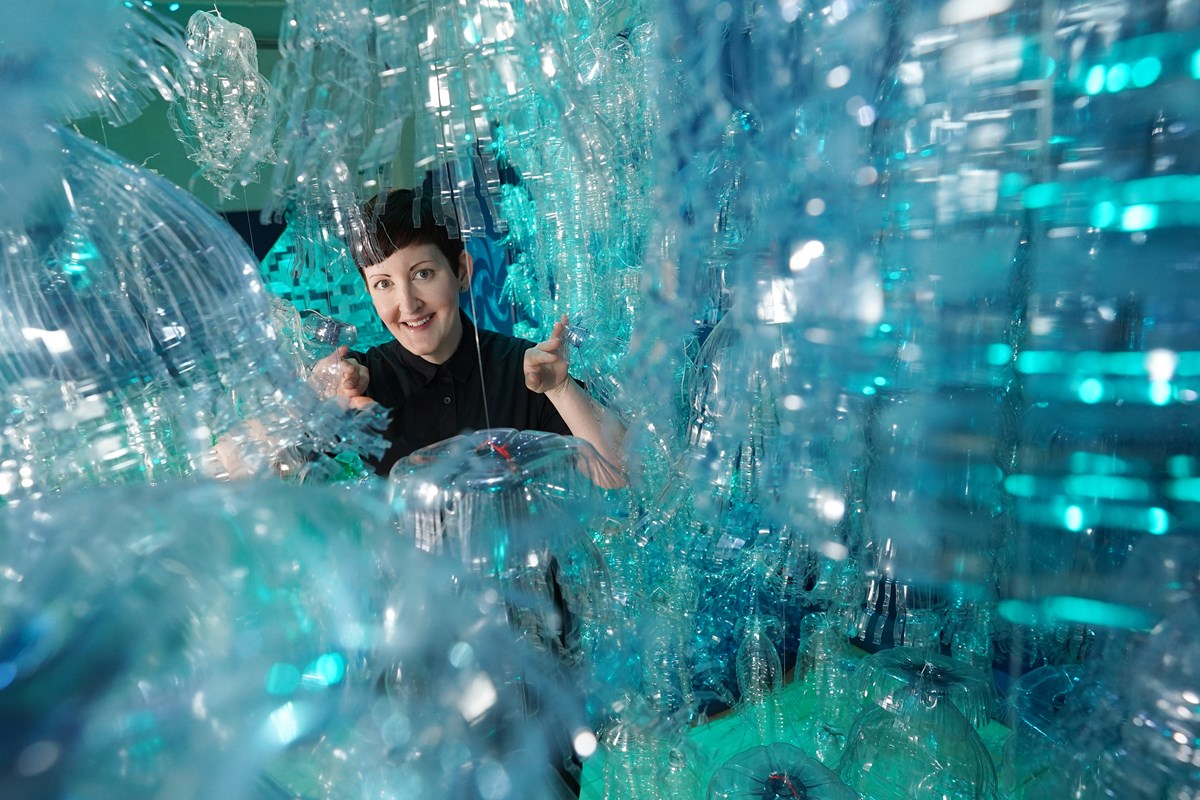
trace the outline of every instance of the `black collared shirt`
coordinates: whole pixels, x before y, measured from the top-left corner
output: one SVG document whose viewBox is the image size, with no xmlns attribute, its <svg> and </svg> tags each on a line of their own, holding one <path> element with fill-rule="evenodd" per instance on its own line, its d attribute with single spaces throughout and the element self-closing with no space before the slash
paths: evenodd
<svg viewBox="0 0 1200 800">
<path fill-rule="evenodd" d="M 457 349 L 445 363 L 437 366 L 409 352 L 394 340 L 362 352 L 352 351 L 347 355 L 368 368 L 370 376 L 367 395 L 392 410 L 387 436 L 390 446 L 378 462 L 371 462 L 378 474 L 386 475 L 398 460 L 423 447 L 467 431 L 488 428 L 510 428 L 570 434 L 569 428 L 545 395 L 532 392 L 525 385 L 523 369 L 524 352 L 535 343 L 475 327 L 460 310 L 464 334 Z"/>
</svg>

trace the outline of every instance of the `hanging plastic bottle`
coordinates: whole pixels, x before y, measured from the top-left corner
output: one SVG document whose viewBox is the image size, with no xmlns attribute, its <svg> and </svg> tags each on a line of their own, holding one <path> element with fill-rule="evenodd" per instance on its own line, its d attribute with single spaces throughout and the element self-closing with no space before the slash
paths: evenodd
<svg viewBox="0 0 1200 800">
<path fill-rule="evenodd" d="M 335 395 L 341 376 L 342 348 L 352 346 L 357 338 L 357 329 L 354 325 L 326 315 L 312 309 L 305 309 L 300 312 L 305 357 L 312 368 L 310 380 L 321 395 L 327 397 Z"/>
</svg>

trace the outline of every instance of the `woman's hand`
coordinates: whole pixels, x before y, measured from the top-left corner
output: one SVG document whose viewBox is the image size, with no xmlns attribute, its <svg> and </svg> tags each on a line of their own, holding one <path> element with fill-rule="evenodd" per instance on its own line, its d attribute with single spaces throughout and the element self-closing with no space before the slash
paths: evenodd
<svg viewBox="0 0 1200 800">
<path fill-rule="evenodd" d="M 568 317 L 564 315 L 553 327 L 551 337 L 527 350 L 524 355 L 524 375 L 527 388 L 536 393 L 553 394 L 561 391 L 566 384 L 568 377 L 567 362 L 559 354 Z"/>
<path fill-rule="evenodd" d="M 376 402 L 365 394 L 369 385 L 370 377 L 368 369 L 353 358 L 345 358 L 349 348 L 341 345 L 335 353 L 320 360 L 314 366 L 310 379 L 319 392 L 325 397 L 336 396 L 339 402 L 350 408 L 358 409 L 367 407 Z"/>
</svg>

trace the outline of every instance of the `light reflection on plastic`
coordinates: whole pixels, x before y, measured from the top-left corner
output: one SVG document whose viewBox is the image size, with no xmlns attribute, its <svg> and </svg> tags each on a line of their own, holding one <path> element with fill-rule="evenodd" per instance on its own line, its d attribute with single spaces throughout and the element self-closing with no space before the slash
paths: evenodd
<svg viewBox="0 0 1200 800">
<path fill-rule="evenodd" d="M 1170 516 L 1166 510 L 1158 507 L 1152 507 L 1147 510 L 1147 531 L 1153 535 L 1164 535 L 1170 530 Z"/>
<path fill-rule="evenodd" d="M 1145 361 L 1147 374 L 1152 381 L 1159 382 L 1169 381 L 1174 375 L 1179 359 L 1178 354 L 1173 350 L 1162 348 L 1148 351 Z"/>
<path fill-rule="evenodd" d="M 293 704 L 288 702 L 271 713 L 268 722 L 270 729 L 281 745 L 287 745 L 294 741 L 299 735 L 299 725 Z"/>
<path fill-rule="evenodd" d="M 495 703 L 498 697 L 495 687 L 487 676 L 482 674 L 476 676 L 464 692 L 459 706 L 460 714 L 469 722 L 476 720 L 489 710 Z"/>
<path fill-rule="evenodd" d="M 1068 596 L 1049 597 L 1040 603 L 1015 600 L 1000 601 L 997 608 L 1002 617 L 1015 624 L 1032 626 L 1043 625 L 1049 622 L 1070 622 L 1133 630 L 1150 630 L 1157 620 L 1146 611 L 1114 603 L 1093 599 Z"/>
<path fill-rule="evenodd" d="M 1200 464 L 1194 456 L 1176 455 L 1168 458 L 1166 463 L 1169 475 L 1174 478 L 1185 478 L 1194 477 Z"/>
<path fill-rule="evenodd" d="M 1185 502 L 1200 502 L 1200 478 L 1182 478 L 1168 482 L 1166 488 L 1166 495 L 1172 499 Z"/>
<path fill-rule="evenodd" d="M 1099 228 L 1106 228 L 1111 226 L 1117 220 L 1117 207 L 1112 201 L 1101 201 L 1093 206 L 1089 219 L 1090 224 L 1094 227 Z"/>
<path fill-rule="evenodd" d="M 1084 525 L 1084 521 L 1083 508 L 1073 505 L 1068 507 L 1064 513 L 1064 526 L 1069 530 L 1073 532 L 1078 532 L 1082 530 Z"/>
<path fill-rule="evenodd" d="M 1146 481 L 1135 478 L 1089 474 L 1070 476 L 1064 480 L 1064 490 L 1073 496 L 1100 499 L 1131 500 L 1146 500 L 1150 498 L 1150 487 Z"/>
<path fill-rule="evenodd" d="M 472 663 L 474 654 L 471 646 L 465 642 L 457 642 L 451 649 L 449 655 L 449 660 L 452 665 L 457 668 L 462 668 Z"/>
<path fill-rule="evenodd" d="M 50 354 L 59 354 L 73 351 L 69 336 L 65 331 L 59 330 L 52 331 L 38 328 L 27 327 L 22 329 L 22 334 L 27 341 L 41 341 Z"/>
<path fill-rule="evenodd" d="M 345 660 L 340 653 L 333 652 L 321 655 L 307 667 L 303 676 L 303 685 L 312 688 L 324 688 L 335 685 L 341 682 L 345 674 Z"/>
<path fill-rule="evenodd" d="M 764 283 L 760 286 L 761 294 L 757 309 L 757 315 L 760 320 L 767 323 L 790 323 L 796 318 L 797 302 L 793 282 L 789 279 L 782 279 L 776 278 Z"/>
<path fill-rule="evenodd" d="M 578 756 L 582 759 L 586 759 L 595 753 L 598 744 L 596 736 L 591 730 L 585 729 L 581 729 L 575 733 L 572 742 L 573 748 Z"/>
<path fill-rule="evenodd" d="M 1014 496 L 1020 497 L 1031 498 L 1035 496 L 1037 483 L 1036 479 L 1033 475 L 1017 474 L 1012 474 L 1005 478 L 1003 484 L 1005 491 Z"/>
<path fill-rule="evenodd" d="M 1150 385 L 1148 394 L 1151 403 L 1158 406 L 1164 406 L 1170 403 L 1172 396 L 1172 384 L 1168 381 L 1153 381 Z"/>
<path fill-rule="evenodd" d="M 265 687 L 268 694 L 279 696 L 289 695 L 296 691 L 301 682 L 301 674 L 298 668 L 289 663 L 280 662 L 273 665 L 268 672 L 265 683 Z"/>
<path fill-rule="evenodd" d="M 820 502 L 820 513 L 828 521 L 835 522 L 839 520 L 843 517 L 845 509 L 845 504 L 843 499 L 839 497 L 825 497 Z"/>
<path fill-rule="evenodd" d="M 1104 392 L 1104 388 L 1102 382 L 1094 378 L 1089 378 L 1081 383 L 1078 389 L 1078 395 L 1081 401 L 1088 404 L 1093 404 L 1097 403 L 1103 398 Z"/>
<path fill-rule="evenodd" d="M 1160 77 L 1162 70 L 1162 66 L 1161 61 L 1157 58 L 1152 56 L 1148 56 L 1136 62 L 1132 71 L 1132 81 L 1135 87 L 1143 88 L 1152 84 Z"/>
<path fill-rule="evenodd" d="M 1000 13 L 1009 9 L 1011 5 L 1011 0 L 948 0 L 939 11 L 939 21 L 945 25 L 955 25 L 980 19 Z"/>
<path fill-rule="evenodd" d="M 1128 87 L 1130 81 L 1131 73 L 1129 65 L 1122 63 L 1118 63 L 1110 66 L 1105 79 L 1105 88 L 1110 92 L 1114 93 L 1119 92 Z"/>
<path fill-rule="evenodd" d="M 479 22 L 479 15 L 469 18 L 464 22 L 462 30 L 464 41 L 472 45 L 479 45 L 481 38 L 478 26 Z"/>
<path fill-rule="evenodd" d="M 428 504 L 435 502 L 439 496 L 441 490 L 436 483 L 423 483 L 418 490 L 417 494 L 422 501 Z"/>
<path fill-rule="evenodd" d="M 1154 618 L 1145 611 L 1118 604 L 1081 597 L 1061 596 L 1046 599 L 1044 606 L 1047 615 L 1056 620 L 1086 624 L 1093 624 L 1135 630 L 1146 630 L 1153 626 Z"/>
<path fill-rule="evenodd" d="M 794 272 L 805 270 L 816 259 L 823 255 L 825 251 L 824 244 L 818 240 L 809 240 L 793 251 L 789 259 L 789 268 Z"/>
<path fill-rule="evenodd" d="M 1149 204 L 1127 206 L 1124 210 L 1121 217 L 1121 228 L 1125 231 L 1141 231 L 1153 229 L 1158 225 L 1159 210 L 1157 205 Z"/>
</svg>

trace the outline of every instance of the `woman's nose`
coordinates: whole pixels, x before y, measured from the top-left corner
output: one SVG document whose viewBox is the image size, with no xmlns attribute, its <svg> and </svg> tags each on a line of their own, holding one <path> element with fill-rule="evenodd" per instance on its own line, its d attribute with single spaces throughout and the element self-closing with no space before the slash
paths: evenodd
<svg viewBox="0 0 1200 800">
<path fill-rule="evenodd" d="M 400 290 L 400 307 L 402 312 L 407 313 L 413 313 L 421 309 L 423 302 L 416 292 L 414 292 L 411 288 L 402 286 Z"/>
</svg>

